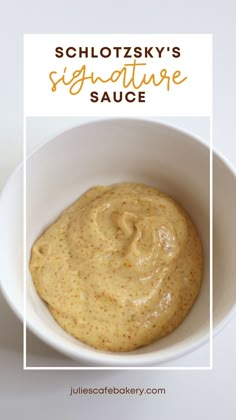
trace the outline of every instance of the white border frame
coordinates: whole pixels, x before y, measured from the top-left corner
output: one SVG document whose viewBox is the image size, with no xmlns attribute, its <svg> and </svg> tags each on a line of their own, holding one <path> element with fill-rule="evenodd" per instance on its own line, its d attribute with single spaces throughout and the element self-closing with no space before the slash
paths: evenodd
<svg viewBox="0 0 236 420">
<path fill-rule="evenodd" d="M 26 209 L 26 179 L 27 175 L 26 168 L 26 120 L 27 116 L 25 113 L 25 104 L 23 104 L 23 182 L 23 284 L 24 305 L 23 326 L 23 370 L 101 370 L 144 370 L 148 371 L 153 370 L 168 370 L 200 370 L 204 371 L 213 369 L 213 90 L 212 92 L 211 103 L 211 108 L 209 117 L 210 131 L 210 151 L 209 155 L 210 165 L 210 306 L 209 311 L 210 309 L 209 342 L 209 366 L 204 366 L 200 367 L 192 366 L 183 367 L 179 366 L 148 366 L 126 367 L 109 366 L 97 367 L 62 366 L 56 367 L 27 366 L 27 348 L 26 341 L 27 337 L 26 322 L 26 270 L 27 266 L 26 253 L 26 222 L 27 218 Z M 211 34 L 212 46 L 211 50 L 212 62 L 213 64 L 213 34 Z M 211 82 L 211 89 L 213 84 L 213 76 L 212 74 Z M 23 44 L 23 54 L 24 52 L 24 42 Z M 24 76 L 24 68 L 23 70 L 23 78 Z"/>
</svg>

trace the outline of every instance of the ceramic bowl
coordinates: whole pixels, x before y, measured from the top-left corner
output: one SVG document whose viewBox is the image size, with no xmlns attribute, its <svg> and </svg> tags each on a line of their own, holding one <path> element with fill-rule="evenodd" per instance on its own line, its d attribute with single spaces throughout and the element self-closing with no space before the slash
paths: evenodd
<svg viewBox="0 0 236 420">
<path fill-rule="evenodd" d="M 176 359 L 200 346 L 209 339 L 210 289 L 210 231 L 209 214 L 210 206 L 209 159 L 209 148 L 204 142 L 184 132 L 156 122 L 134 119 L 108 119 L 81 125 L 61 134 L 41 147 L 27 158 L 26 169 L 26 303 L 27 326 L 42 340 L 59 351 L 72 358 L 89 366 L 131 367 L 161 365 L 170 360 Z M 203 244 L 204 254 L 204 273 L 201 290 L 198 299 L 182 324 L 171 334 L 152 344 L 127 353 L 114 353 L 96 350 L 77 340 L 68 334 L 57 324 L 36 292 L 28 268 L 32 245 L 45 228 L 52 223 L 63 210 L 89 188 L 95 185 L 106 185 L 126 181 L 131 182 L 139 182 L 155 186 L 181 203 L 190 214 L 198 229 Z M 235 217 L 236 211 L 235 188 L 235 172 L 224 159 L 214 152 L 213 156 L 214 174 L 214 329 L 216 333 L 227 321 L 234 311 L 236 286 L 235 279 Z M 2 290 L 9 304 L 19 317 L 23 316 L 23 166 L 19 166 L 9 179 L 1 195 L 0 208 L 1 231 L 0 242 L 0 253 L 2 257 L 0 272 Z"/>
</svg>

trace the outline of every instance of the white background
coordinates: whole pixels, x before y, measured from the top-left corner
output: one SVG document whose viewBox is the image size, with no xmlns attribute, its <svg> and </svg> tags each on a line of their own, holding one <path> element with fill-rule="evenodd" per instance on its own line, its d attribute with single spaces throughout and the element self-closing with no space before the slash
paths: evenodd
<svg viewBox="0 0 236 420">
<path fill-rule="evenodd" d="M 77 115 L 84 116 L 89 115 L 98 116 L 151 116 L 155 110 L 156 115 L 208 116 L 211 112 L 212 62 L 212 40 L 210 35 L 155 35 L 117 35 L 86 35 L 60 35 L 48 35 L 29 35 L 24 37 L 24 95 L 25 115 L 30 116 L 68 116 Z M 96 53 L 105 46 L 112 50 L 114 46 L 130 46 L 133 50 L 137 45 L 141 47 L 153 47 L 153 58 L 143 58 L 136 59 L 137 64 L 146 64 L 135 70 L 135 84 L 139 83 L 145 73 L 149 77 L 154 73 L 156 82 L 161 80 L 160 73 L 165 68 L 170 79 L 169 92 L 165 79 L 160 86 L 144 85 L 137 91 L 131 85 L 128 89 L 124 89 L 120 79 L 115 83 L 109 83 L 105 84 L 97 83 L 93 85 L 90 80 L 86 80 L 79 94 L 73 96 L 68 92 L 71 85 L 67 86 L 60 83 L 56 86 L 56 91 L 52 92 L 52 85 L 48 74 L 54 71 L 52 78 L 54 82 L 61 78 L 66 67 L 65 80 L 70 80 L 74 71 L 86 66 L 85 76 L 88 77 L 93 71 L 96 79 L 97 75 L 105 79 L 109 78 L 114 70 L 120 70 L 127 64 L 134 64 L 134 58 L 124 58 L 121 53 L 119 59 L 112 53 L 110 58 L 91 58 L 89 53 L 88 58 L 68 57 L 59 58 L 55 57 L 55 48 L 61 46 L 65 49 L 70 46 L 86 48 L 90 51 L 92 46 Z M 112 98 L 113 91 L 125 93 L 131 91 L 136 92 L 136 98 L 139 91 L 145 92 L 145 102 L 141 103 L 135 101 L 131 103 L 124 101 L 117 103 L 112 100 L 110 102 L 94 103 L 89 100 L 91 91 L 97 91 L 100 99 L 106 90 Z M 181 76 L 177 81 L 187 78 L 184 82 L 178 85 L 172 83 L 172 76 L 176 70 L 181 71 Z M 176 46 L 180 49 L 180 57 L 173 58 L 171 52 L 166 51 L 166 46 L 171 49 Z M 164 48 L 161 59 L 155 53 L 155 47 Z M 126 67 L 128 81 L 131 76 L 132 70 Z M 77 91 L 78 85 L 72 90 Z"/>
<path fill-rule="evenodd" d="M 214 341 L 214 371 L 200 372 L 77 372 L 22 372 L 22 326 L 1 298 L 0 305 L 0 414 L 3 419 L 12 420 L 18 417 L 26 419 L 45 420 L 54 419 L 61 420 L 126 419 L 195 420 L 201 419 L 234 420 L 235 414 L 236 340 L 235 336 L 236 322 L 235 318 Z M 182 0 L 177 1 L 171 0 L 124 1 L 114 2 L 102 0 L 93 4 L 89 2 L 83 3 L 76 0 L 41 0 L 40 2 L 10 0 L 2 4 L 0 18 L 1 42 L 0 149 L 0 179 L 1 185 L 15 165 L 22 159 L 22 123 L 23 119 L 22 80 L 22 33 L 90 33 L 94 32 L 109 33 L 214 33 L 214 146 L 236 165 L 235 124 L 235 101 L 236 81 L 233 75 L 236 71 L 235 50 L 235 0 L 198 0 L 197 2 Z M 155 387 L 166 387 L 168 393 L 164 396 L 90 397 L 68 397 L 70 386 L 107 386 Z M 46 349 L 31 335 L 31 347 L 35 357 L 50 357 L 54 362 L 56 352 Z M 203 348 L 190 355 L 200 360 L 204 352 Z"/>
</svg>

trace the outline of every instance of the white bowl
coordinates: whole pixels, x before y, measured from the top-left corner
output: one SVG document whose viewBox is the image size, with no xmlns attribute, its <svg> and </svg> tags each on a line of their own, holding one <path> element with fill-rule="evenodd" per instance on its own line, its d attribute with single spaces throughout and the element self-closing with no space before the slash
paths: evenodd
<svg viewBox="0 0 236 420">
<path fill-rule="evenodd" d="M 184 355 L 207 341 L 209 337 L 209 188 L 209 148 L 199 140 L 183 132 L 161 124 L 144 120 L 126 119 L 110 119 L 82 125 L 63 133 L 40 148 L 28 158 L 26 167 L 27 177 L 27 203 L 26 207 L 27 223 L 26 248 L 27 274 L 26 280 L 27 310 L 27 326 L 41 339 L 56 349 L 74 359 L 90 365 L 103 366 L 149 366 L 161 364 Z M 114 353 L 96 350 L 78 341 L 61 329 L 51 316 L 46 306 L 36 293 L 28 268 L 31 246 L 42 232 L 60 213 L 66 207 L 91 186 L 116 183 L 116 182 L 131 181 L 140 182 L 155 186 L 180 202 L 191 215 L 199 231 L 204 246 L 204 277 L 199 297 L 184 322 L 170 335 L 150 345 L 128 353 Z M 235 198 L 235 173 L 223 159 L 214 152 L 214 259 L 215 263 L 214 276 L 214 330 L 219 330 L 231 316 L 235 307 L 235 296 L 236 286 L 234 278 L 235 267 L 234 248 L 236 203 Z M 0 239 L 0 252 L 3 257 L 0 269 L 2 290 L 9 304 L 21 319 L 23 315 L 23 264 L 22 260 L 23 236 L 23 193 L 23 167 L 19 166 L 7 183 L 1 197 L 0 210 L 0 217 L 2 228 Z"/>
</svg>

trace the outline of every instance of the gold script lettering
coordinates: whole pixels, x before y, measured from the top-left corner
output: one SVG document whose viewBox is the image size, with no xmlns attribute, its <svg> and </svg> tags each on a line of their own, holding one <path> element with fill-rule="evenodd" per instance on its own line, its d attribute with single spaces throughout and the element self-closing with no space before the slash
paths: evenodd
<svg viewBox="0 0 236 420">
<path fill-rule="evenodd" d="M 71 76 L 67 76 L 67 67 L 65 67 L 62 75 L 58 75 L 58 72 L 52 70 L 49 74 L 49 78 L 52 84 L 51 91 L 56 92 L 59 84 L 61 85 L 69 86 L 69 93 L 72 95 L 76 95 L 80 93 L 85 85 L 85 81 L 89 81 L 94 85 L 99 82 L 103 84 L 109 83 L 116 83 L 120 80 L 123 87 L 126 88 L 131 87 L 137 90 L 141 88 L 144 85 L 152 85 L 156 87 L 164 85 L 167 91 L 170 91 L 172 84 L 179 85 L 187 80 L 187 76 L 181 78 L 181 71 L 177 70 L 170 74 L 166 68 L 162 69 L 156 74 L 153 73 L 148 75 L 144 70 L 145 70 L 146 63 L 137 63 L 136 59 L 131 63 L 127 63 L 120 69 L 116 69 L 107 77 L 98 75 L 93 71 L 89 73 L 85 64 L 79 69 L 72 72 Z"/>
</svg>

